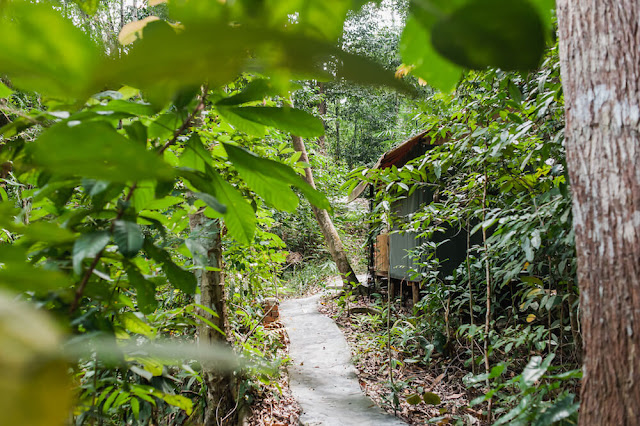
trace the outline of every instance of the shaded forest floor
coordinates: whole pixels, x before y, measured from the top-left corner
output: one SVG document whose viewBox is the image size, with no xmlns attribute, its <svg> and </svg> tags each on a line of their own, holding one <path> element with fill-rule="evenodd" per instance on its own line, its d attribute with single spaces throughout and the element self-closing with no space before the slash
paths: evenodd
<svg viewBox="0 0 640 426">
<path fill-rule="evenodd" d="M 469 395 L 462 382 L 462 377 L 468 373 L 457 366 L 455 360 L 438 359 L 440 354 L 434 354 L 429 365 L 414 364 L 402 361 L 407 357 L 392 347 L 394 360 L 400 361 L 393 370 L 393 378 L 396 390 L 389 385 L 388 353 L 386 343 L 380 340 L 380 333 L 375 333 L 367 324 L 367 314 L 357 313 L 348 314 L 348 310 L 341 306 L 336 298 L 326 297 L 320 306 L 320 312 L 334 319 L 344 334 L 351 348 L 352 358 L 357 370 L 361 387 L 367 396 L 388 412 L 396 415 L 412 425 L 423 425 L 430 421 L 436 424 L 449 424 L 453 416 L 458 419 L 465 418 L 467 424 L 483 425 L 480 413 L 468 407 L 470 399 L 477 395 Z M 413 393 L 433 392 L 441 398 L 441 404 L 429 405 L 423 402 L 414 405 L 407 402 L 407 398 Z M 350 309 L 372 307 L 366 297 L 359 297 L 350 303 Z"/>
</svg>

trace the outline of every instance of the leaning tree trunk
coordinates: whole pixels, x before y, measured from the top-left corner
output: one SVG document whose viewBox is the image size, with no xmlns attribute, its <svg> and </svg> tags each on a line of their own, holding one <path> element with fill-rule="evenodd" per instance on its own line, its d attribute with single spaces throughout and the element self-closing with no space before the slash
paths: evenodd
<svg viewBox="0 0 640 426">
<path fill-rule="evenodd" d="M 581 294 L 582 330 L 584 338 L 584 369 L 580 423 L 584 425 L 630 425 L 640 423 L 640 124 L 640 3 L 636 0 L 558 0 L 561 72 L 565 95 L 567 160 L 573 192 L 573 212 L 578 260 L 578 277 Z"/>
<path fill-rule="evenodd" d="M 198 341 L 201 346 L 227 344 L 227 338 L 220 331 L 228 332 L 226 300 L 221 272 L 222 256 L 220 225 L 220 221 L 206 218 L 201 211 L 189 217 L 191 233 L 190 239 L 197 243 L 190 247 L 194 257 L 194 263 L 204 269 L 199 269 L 196 273 L 198 278 L 200 290 L 200 304 L 216 312 L 217 317 L 203 310 L 198 313 L 219 329 L 218 331 L 201 321 L 198 326 Z M 207 397 L 204 422 L 206 426 L 235 424 L 235 405 L 233 389 L 233 376 L 229 371 L 220 368 L 214 362 L 202 361 L 203 378 L 207 388 Z M 215 268 L 217 270 L 204 270 L 205 266 Z"/>
<path fill-rule="evenodd" d="M 347 288 L 358 286 L 359 282 L 352 268 L 343 246 L 340 238 L 327 211 L 316 207 L 312 205 L 312 209 L 323 234 L 330 253 L 333 259 L 336 264 L 344 283 Z M 293 145 L 295 150 L 301 153 L 300 161 L 309 164 L 309 160 L 303 140 L 297 136 L 292 136 Z M 305 170 L 305 180 L 314 188 L 316 188 L 311 168 L 307 167 Z"/>
</svg>

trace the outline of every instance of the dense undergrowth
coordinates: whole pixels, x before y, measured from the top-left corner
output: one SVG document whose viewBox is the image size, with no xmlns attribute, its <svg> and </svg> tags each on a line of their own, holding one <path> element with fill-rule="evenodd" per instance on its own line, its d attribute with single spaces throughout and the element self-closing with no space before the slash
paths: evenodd
<svg viewBox="0 0 640 426">
<path fill-rule="evenodd" d="M 575 423 L 581 348 L 574 242 L 571 226 L 571 201 L 563 147 L 563 103 L 556 49 L 551 49 L 541 69 L 537 73 L 517 74 L 494 71 L 467 74 L 453 97 L 435 96 L 423 103 L 420 117 L 431 139 L 442 143 L 400 168 L 353 172 L 355 185 L 365 174 L 378 187 L 372 225 L 376 230 L 395 223 L 400 232 L 411 232 L 426 241 L 412 253 L 416 267 L 412 278 L 420 282 L 422 298 L 411 310 L 394 310 L 399 301 L 378 297 L 374 303 L 381 314 L 359 318 L 351 327 L 364 328 L 379 350 L 389 345 L 392 349 L 386 363 L 397 369 L 420 366 L 436 376 L 449 370 L 449 379 L 460 381 L 467 388 L 471 407 L 479 406 L 494 424 L 549 424 L 555 422 Z M 411 382 L 390 381 L 389 405 L 398 406 L 402 394 L 409 404 L 428 405 L 429 394 Z M 393 215 L 393 201 L 426 187 L 435 195 L 433 200 L 405 218 Z M 466 235 L 466 247 L 457 245 L 457 250 L 468 251 L 467 257 L 449 273 L 441 272 L 447 251 L 439 250 L 459 235 Z M 464 421 L 465 413 L 457 416 L 445 412 L 429 421 Z M 450 373 L 452 368 L 467 372 L 463 375 Z M 386 324 L 389 307 L 391 323 Z"/>
<path fill-rule="evenodd" d="M 357 1 L 326 17 L 324 2 L 316 2 L 308 15 L 293 1 L 255 15 L 243 2 L 173 2 L 135 7 L 122 2 L 0 2 L 0 307 L 0 347 L 0 384 L 3 414 L 14 424 L 187 425 L 243 420 L 295 422 L 295 407 L 272 420 L 249 411 L 279 401 L 294 406 L 285 384 L 286 338 L 278 324 L 266 325 L 265 299 L 293 297 L 317 291 L 336 272 L 309 204 L 329 209 L 357 273 L 366 271 L 366 233 L 393 223 L 415 231 L 429 241 L 415 254 L 422 299 L 411 309 L 385 297 L 384 288 L 369 289 L 373 313 L 348 323 L 367 344 L 360 351 L 380 354 L 373 376 L 390 380 L 380 388 L 380 401 L 394 411 L 412 405 L 432 422 L 464 422 L 469 414 L 484 422 L 532 424 L 574 420 L 581 348 L 570 202 L 563 145 L 562 93 L 555 47 L 536 73 L 508 73 L 495 69 L 468 73 L 453 94 L 437 94 L 412 77 L 407 85 L 393 76 L 402 47 L 410 58 L 421 59 L 423 43 L 400 42 L 401 20 L 412 13 L 403 2 L 387 4 L 395 23 L 388 29 L 371 4 L 362 15 L 352 14 L 340 41 L 347 10 L 361 6 Z M 386 149 L 416 131 L 428 129 L 430 138 L 446 142 L 400 169 L 352 172 L 347 166 L 373 161 Z M 444 229 L 469 234 L 467 259 L 449 274 L 441 274 L 438 236 Z M 427 186 L 438 198 L 409 217 L 394 217 L 389 208 L 395 199 Z M 364 178 L 381 183 L 371 214 L 343 202 L 348 188 Z M 225 281 L 218 312 L 201 304 L 208 277 L 221 278 Z M 306 137 L 311 151 L 310 165 L 299 163 L 300 154 L 291 148 L 291 133 Z M 228 391 L 234 404 L 222 410 L 210 394 L 218 388 Z M 442 402 L 444 388 L 467 391 L 460 404 Z M 406 32 L 414 42 L 424 29 L 417 14 Z M 312 166 L 319 192 L 300 178 L 305 167 Z M 204 330 L 215 331 L 216 345 L 197 347 Z M 222 263 L 201 242 L 219 240 Z M 347 293 L 337 304 L 346 314 L 353 303 Z M 362 89 L 353 82 L 399 89 Z M 375 38 L 364 37 L 375 22 L 379 30 Z M 127 27 L 126 22 L 149 17 L 138 27 Z M 301 85 L 292 78 L 318 77 Z M 352 53 L 377 58 L 382 65 Z M 329 76 L 336 84 L 319 85 Z M 412 68 L 401 66 L 398 78 Z"/>
</svg>

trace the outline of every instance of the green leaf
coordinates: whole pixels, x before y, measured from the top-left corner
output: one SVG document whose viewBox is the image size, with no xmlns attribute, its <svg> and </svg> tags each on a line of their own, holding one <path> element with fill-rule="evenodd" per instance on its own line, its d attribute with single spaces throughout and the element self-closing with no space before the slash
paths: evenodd
<svg viewBox="0 0 640 426">
<path fill-rule="evenodd" d="M 103 250 L 110 240 L 110 236 L 108 231 L 96 231 L 81 235 L 75 242 L 72 251 L 72 260 L 74 272 L 79 276 L 82 272 L 82 261 L 86 258 L 94 258 L 99 252 Z"/>
<path fill-rule="evenodd" d="M 158 393 L 154 392 L 154 396 L 158 396 L 168 404 L 179 408 L 185 411 L 187 415 L 191 415 L 193 408 L 193 404 L 192 400 L 183 396 L 163 393 L 163 394 L 158 395 Z"/>
<path fill-rule="evenodd" d="M 375 61 L 342 51 L 333 43 L 312 38 L 295 31 L 284 31 L 265 26 L 258 21 L 245 25 L 231 25 L 223 18 L 205 12 L 202 18 L 196 19 L 178 33 L 163 21 L 150 22 L 145 26 L 142 39 L 135 43 L 127 55 L 105 64 L 96 84 L 102 86 L 112 81 L 120 81 L 141 89 L 154 105 L 162 105 L 171 100 L 173 93 L 184 87 L 208 81 L 212 87 L 221 86 L 233 81 L 249 64 L 259 63 L 265 74 L 272 72 L 282 75 L 283 70 L 288 70 L 294 76 L 331 78 L 325 67 L 328 62 L 335 64 L 333 76 L 337 79 L 345 79 L 368 85 L 385 85 L 407 92 L 413 92 L 408 85 L 394 78 L 393 73 L 385 69 Z M 176 67 L 175 63 L 189 63 L 189 67 Z"/>
<path fill-rule="evenodd" d="M 0 83 L 0 99 L 7 98 L 14 92 L 6 86 L 1 80 Z"/>
<path fill-rule="evenodd" d="M 44 3 L 37 4 L 28 2 L 17 1 L 6 3 L 0 15 L 0 75 L 7 75 L 14 86 L 29 91 L 36 91 L 42 94 L 65 98 L 82 96 L 88 94 L 93 72 L 100 61 L 100 51 L 87 34 L 74 25 L 72 21 L 64 18 L 59 11 Z"/>
<path fill-rule="evenodd" d="M 522 381 L 524 385 L 528 387 L 531 386 L 545 374 L 556 354 L 551 354 L 542 362 L 542 357 L 538 356 L 533 356 L 530 360 L 525 368 L 522 373 Z"/>
<path fill-rule="evenodd" d="M 555 424 L 574 415 L 579 410 L 580 403 L 573 403 L 575 396 L 576 395 L 570 394 L 556 402 L 550 407 L 545 410 L 535 421 L 534 426 L 543 426 Z"/>
<path fill-rule="evenodd" d="M 161 115 L 155 120 L 152 123 L 148 128 L 148 137 L 151 139 L 167 140 L 173 137 L 175 131 L 181 126 L 183 121 L 178 113 L 167 113 L 162 115 Z"/>
<path fill-rule="evenodd" d="M 421 403 L 422 401 L 420 395 L 416 394 L 412 394 L 406 398 L 407 403 L 408 403 L 411 405 L 417 405 Z"/>
<path fill-rule="evenodd" d="M 425 392 L 422 396 L 424 401 L 426 404 L 437 405 L 441 403 L 441 401 L 440 397 L 436 394 L 432 392 Z"/>
<path fill-rule="evenodd" d="M 99 4 L 99 0 L 74 0 L 74 1 L 87 15 L 92 16 L 95 14 L 98 8 Z"/>
<path fill-rule="evenodd" d="M 255 214 L 251 206 L 238 190 L 224 180 L 216 173 L 212 173 L 210 177 L 216 198 L 227 207 L 227 212 L 223 216 L 228 229 L 231 236 L 241 243 L 246 244 L 251 244 L 254 235 L 256 224 Z"/>
<path fill-rule="evenodd" d="M 102 179 L 114 182 L 123 182 L 150 179 L 166 179 L 172 176 L 172 170 L 160 157 L 137 143 L 131 141 L 121 135 L 107 123 L 99 122 L 89 122 L 70 127 L 67 123 L 61 123 L 45 131 L 33 145 L 33 161 L 37 164 L 54 173 L 64 176 L 82 176 L 97 179 Z"/>
<path fill-rule="evenodd" d="M 145 314 L 150 314 L 154 312 L 157 307 L 157 301 L 155 298 L 156 289 L 154 283 L 144 278 L 137 268 L 131 264 L 126 264 L 126 272 L 130 283 L 135 287 L 139 311 Z"/>
<path fill-rule="evenodd" d="M 132 398 L 130 401 L 131 409 L 133 414 L 136 419 L 139 419 L 140 404 L 138 399 L 136 398 Z"/>
<path fill-rule="evenodd" d="M 262 158 L 234 145 L 224 144 L 225 149 L 230 159 L 242 177 L 252 189 L 275 207 L 290 211 L 296 208 L 298 203 L 297 196 L 290 190 L 289 185 L 297 187 L 313 205 L 321 209 L 331 210 L 330 204 L 326 197 L 310 185 L 290 167 L 276 161 Z"/>
<path fill-rule="evenodd" d="M 150 240 L 145 239 L 144 244 L 144 250 L 153 260 L 160 264 L 163 271 L 172 285 L 176 288 L 186 293 L 191 294 L 195 293 L 197 282 L 195 275 L 178 267 L 171 259 L 170 255 L 164 250 L 155 246 Z"/>
<path fill-rule="evenodd" d="M 472 0 L 450 15 L 437 22 L 433 27 L 431 33 L 431 40 L 435 49 L 443 56 L 456 64 L 473 69 L 483 69 L 487 67 L 496 67 L 505 70 L 529 70 L 537 67 L 544 52 L 545 38 L 540 16 L 534 7 L 526 0 Z"/>
<path fill-rule="evenodd" d="M 240 123 L 240 120 L 247 121 L 274 128 L 303 137 L 314 137 L 324 135 L 324 126 L 321 120 L 306 112 L 301 110 L 292 108 L 268 107 L 255 107 L 218 107 L 219 113 L 232 124 Z M 248 132 L 252 132 L 251 127 L 245 127 Z"/>
<path fill-rule="evenodd" d="M 399 49 L 403 62 L 414 67 L 410 73 L 425 80 L 429 85 L 442 91 L 447 92 L 453 89 L 461 78 L 462 72 L 461 68 L 442 57 L 431 45 L 429 32 L 423 24 L 416 17 L 412 16 L 407 19 L 400 42 Z"/>
<path fill-rule="evenodd" d="M 114 229 L 113 234 L 115 243 L 116 243 L 121 254 L 128 258 L 134 257 L 143 246 L 144 238 L 140 227 L 136 223 L 122 220 L 117 220 L 114 224 Z"/>
<path fill-rule="evenodd" d="M 143 335 L 151 338 L 155 336 L 156 330 L 137 316 L 134 312 L 125 312 L 119 317 L 125 329 L 130 332 Z"/>
<path fill-rule="evenodd" d="M 498 377 L 502 374 L 506 367 L 506 365 L 504 364 L 498 364 L 492 368 L 488 376 L 488 379 L 492 379 Z"/>
<path fill-rule="evenodd" d="M 0 287 L 8 288 L 17 292 L 33 291 L 39 293 L 43 293 L 50 290 L 68 287 L 74 283 L 64 274 L 59 272 L 35 267 L 26 262 L 7 262 L 7 257 L 2 256 L 4 265 L 0 270 Z"/>
<path fill-rule="evenodd" d="M 262 100 L 268 96 L 276 96 L 280 94 L 278 90 L 273 85 L 271 81 L 267 79 L 259 78 L 260 79 L 255 79 L 248 83 L 240 93 L 220 100 L 216 102 L 216 106 L 234 106 L 250 102 Z"/>
<path fill-rule="evenodd" d="M 195 192 L 196 197 L 203 201 L 210 207 L 221 214 L 226 214 L 227 210 L 226 206 L 220 203 L 216 198 L 209 194 L 200 192 Z"/>
<path fill-rule="evenodd" d="M 27 226 L 13 222 L 3 224 L 4 228 L 9 230 L 14 233 L 23 235 L 23 239 L 34 242 L 44 242 L 56 244 L 62 244 L 74 240 L 75 238 L 73 233 L 67 229 L 61 228 L 56 224 L 47 222 L 36 222 L 32 223 Z"/>
</svg>

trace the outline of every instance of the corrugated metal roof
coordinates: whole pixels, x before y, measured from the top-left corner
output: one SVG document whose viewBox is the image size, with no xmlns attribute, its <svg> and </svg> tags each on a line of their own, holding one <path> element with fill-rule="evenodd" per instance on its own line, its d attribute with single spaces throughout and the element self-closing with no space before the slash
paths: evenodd
<svg viewBox="0 0 640 426">
<path fill-rule="evenodd" d="M 401 167 L 413 158 L 409 156 L 412 150 L 419 144 L 423 142 L 428 142 L 429 145 L 440 145 L 444 142 L 441 140 L 434 142 L 429 138 L 426 137 L 428 131 L 424 131 L 402 143 L 398 146 L 383 154 L 371 169 L 384 169 L 392 167 L 394 165 L 397 167 Z M 348 198 L 348 203 L 359 197 L 368 185 L 368 182 L 362 181 L 353 189 Z"/>
</svg>

